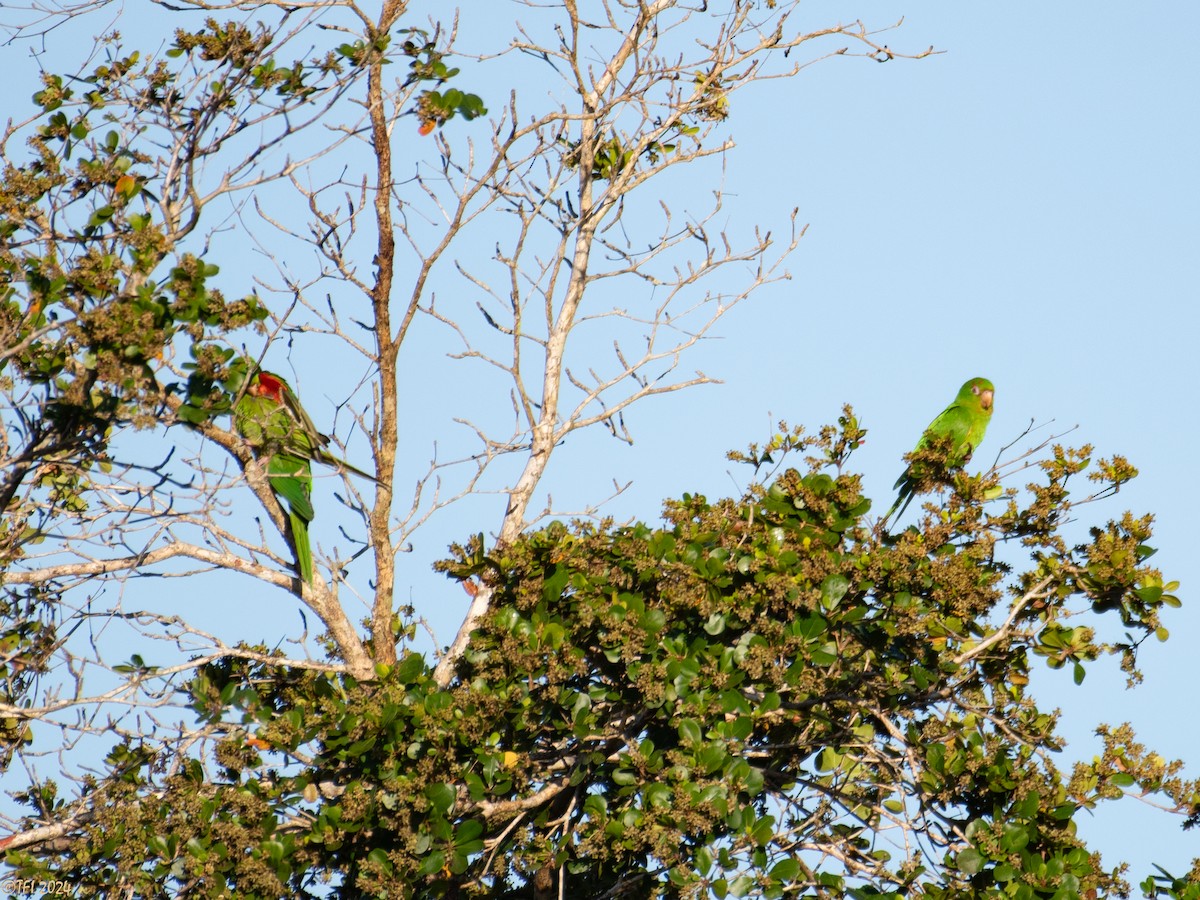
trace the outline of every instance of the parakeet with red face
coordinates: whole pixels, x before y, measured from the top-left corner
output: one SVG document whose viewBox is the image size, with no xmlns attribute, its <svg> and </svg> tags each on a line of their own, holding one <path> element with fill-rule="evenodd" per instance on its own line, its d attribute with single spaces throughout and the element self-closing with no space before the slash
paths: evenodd
<svg viewBox="0 0 1200 900">
<path fill-rule="evenodd" d="M 958 467 L 966 464 L 983 439 L 993 411 L 994 387 L 987 378 L 978 377 L 965 382 L 952 404 L 932 421 L 917 444 L 914 452 L 928 448 L 936 440 L 949 438 L 950 446 L 946 461 L 947 467 Z M 888 522 L 899 506 L 899 516 L 903 514 L 913 496 L 915 486 L 930 473 L 910 465 L 894 485 L 900 491 L 895 502 L 884 518 L 884 522 Z"/>
<path fill-rule="evenodd" d="M 235 429 L 251 446 L 256 458 L 265 459 L 266 472 L 272 489 L 279 499 L 286 502 L 296 553 L 297 570 L 304 581 L 311 584 L 313 571 L 308 526 L 314 517 L 311 495 L 312 480 L 311 463 L 315 461 L 376 481 L 372 476 L 327 452 L 324 448 L 329 439 L 317 430 L 286 381 L 275 373 L 259 371 L 252 376 L 234 410 Z"/>
</svg>

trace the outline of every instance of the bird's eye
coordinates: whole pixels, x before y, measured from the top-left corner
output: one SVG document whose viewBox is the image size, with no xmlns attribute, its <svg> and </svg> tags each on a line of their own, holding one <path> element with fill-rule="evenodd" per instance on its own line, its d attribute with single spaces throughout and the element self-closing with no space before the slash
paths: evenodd
<svg viewBox="0 0 1200 900">
<path fill-rule="evenodd" d="M 972 392 L 976 395 L 980 394 L 980 389 L 977 385 L 972 388 Z"/>
</svg>

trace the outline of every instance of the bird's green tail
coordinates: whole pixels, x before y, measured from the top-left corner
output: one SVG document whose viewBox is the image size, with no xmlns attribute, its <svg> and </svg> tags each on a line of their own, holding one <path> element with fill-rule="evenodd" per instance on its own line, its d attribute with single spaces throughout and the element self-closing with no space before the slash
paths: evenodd
<svg viewBox="0 0 1200 900">
<path fill-rule="evenodd" d="M 377 484 L 380 483 L 376 477 L 352 465 L 346 461 L 329 453 L 323 449 L 317 448 L 313 453 L 313 459 L 332 468 L 345 471 L 363 478 Z"/>
<path fill-rule="evenodd" d="M 306 521 L 295 513 L 289 510 L 289 516 L 296 554 L 296 566 L 298 574 L 305 583 L 311 584 L 313 577 L 313 562 L 308 530 Z"/>
<path fill-rule="evenodd" d="M 895 501 L 882 520 L 884 527 L 893 521 L 893 514 L 896 514 L 897 522 L 903 515 L 914 496 L 911 486 L 906 485 L 899 493 Z"/>
</svg>

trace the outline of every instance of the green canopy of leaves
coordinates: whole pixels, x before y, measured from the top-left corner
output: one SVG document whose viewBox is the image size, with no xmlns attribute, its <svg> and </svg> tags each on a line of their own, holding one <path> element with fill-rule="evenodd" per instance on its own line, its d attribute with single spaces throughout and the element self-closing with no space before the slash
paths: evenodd
<svg viewBox="0 0 1200 900">
<path fill-rule="evenodd" d="M 1171 778 L 1177 769 L 1137 745 L 1128 729 L 1105 730 L 1106 754 L 1066 777 L 1053 766 L 1056 720 L 1027 694 L 1028 671 L 1038 658 L 1081 674 L 1100 655 L 1118 652 L 1132 673 L 1142 637 L 1160 632 L 1159 609 L 1178 603 L 1148 558 L 1149 521 L 1128 515 L 1091 530 L 1091 541 L 1070 547 L 1061 536 L 1068 480 L 1088 465 L 1088 453 L 1056 449 L 1024 497 L 993 509 L 994 480 L 954 476 L 957 489 L 920 525 L 893 536 L 872 527 L 859 479 L 845 465 L 862 434 L 848 412 L 840 429 L 776 439 L 773 449 L 812 453 L 806 472 L 791 469 L 737 500 L 687 496 L 667 504 L 665 525 L 555 524 L 487 552 L 477 538 L 443 568 L 492 592 L 492 605 L 447 690 L 435 685 L 427 659 L 412 653 L 368 682 L 227 660 L 210 666 L 189 687 L 195 709 L 225 735 L 217 748 L 218 778 L 195 759 L 167 768 L 146 746 L 120 746 L 96 789 L 94 819 L 56 860 L 9 853 L 21 872 L 56 871 L 95 892 L 130 884 L 144 897 L 185 886 L 209 896 L 534 896 L 538 884 L 563 884 L 571 897 L 642 896 L 1064 897 L 1117 895 L 1125 883 L 1079 840 L 1075 822 L 1086 810 L 1136 784 L 1194 812 L 1196 787 Z M 1100 644 L 1094 633 L 1113 612 L 1128 631 L 1124 643 Z M 1102 484 L 1132 476 L 1127 463 L 1099 464 Z M 1191 896 L 1161 877 L 1161 896 Z M 1095 627 L 1067 626 L 1067 616 L 1083 613 Z M 1024 572 L 1000 559 L 1027 556 Z"/>
</svg>

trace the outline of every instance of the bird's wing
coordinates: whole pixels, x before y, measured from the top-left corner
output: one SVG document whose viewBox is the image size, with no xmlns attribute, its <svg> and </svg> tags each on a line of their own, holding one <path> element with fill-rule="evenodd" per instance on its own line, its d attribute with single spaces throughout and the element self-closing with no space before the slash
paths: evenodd
<svg viewBox="0 0 1200 900">
<path fill-rule="evenodd" d="M 950 437 L 951 445 L 948 464 L 955 465 L 962 461 L 959 457 L 967 446 L 971 425 L 971 416 L 969 410 L 957 404 L 952 404 L 936 417 L 924 431 L 914 450 L 919 451 L 929 447 L 932 439 Z M 911 466 L 905 469 L 894 485 L 894 489 L 902 490 L 897 502 L 901 501 L 911 492 L 914 479 Z"/>
<path fill-rule="evenodd" d="M 930 436 L 939 438 L 950 437 L 952 446 L 952 459 L 966 446 L 972 423 L 972 418 L 969 410 L 957 404 L 952 404 L 931 422 L 918 445 L 919 448 L 928 447 Z"/>
<path fill-rule="evenodd" d="M 318 430 L 313 422 L 296 397 L 290 386 L 284 383 L 283 398 L 283 406 L 289 417 L 295 432 L 294 439 L 299 446 L 306 441 L 307 445 L 299 448 L 311 453 L 327 444 L 330 439 Z"/>
<path fill-rule="evenodd" d="M 274 403 L 268 399 L 246 394 L 239 400 L 234 412 L 234 422 L 237 432 L 257 450 L 261 450 L 270 440 L 270 421 Z"/>
<path fill-rule="evenodd" d="M 311 501 L 311 468 L 308 460 L 282 453 L 271 457 L 267 467 L 267 472 L 273 491 L 287 502 L 291 511 L 306 521 L 312 521 L 315 514 Z"/>
</svg>

